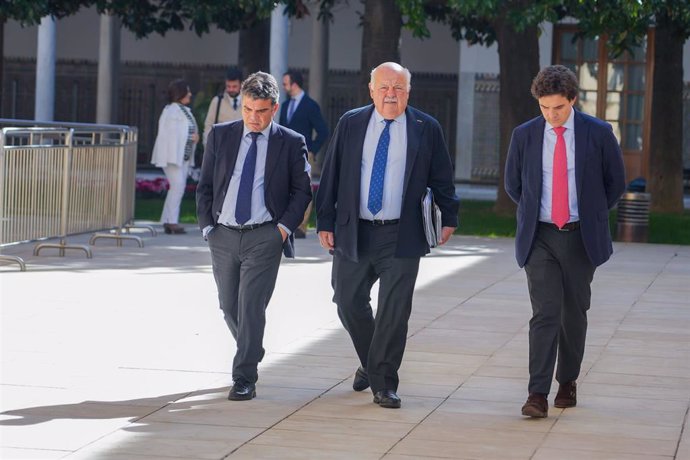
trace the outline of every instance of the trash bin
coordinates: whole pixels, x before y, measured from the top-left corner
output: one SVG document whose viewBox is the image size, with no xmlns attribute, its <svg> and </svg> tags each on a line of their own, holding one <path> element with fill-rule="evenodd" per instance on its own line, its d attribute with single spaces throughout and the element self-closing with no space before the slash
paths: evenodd
<svg viewBox="0 0 690 460">
<path fill-rule="evenodd" d="M 647 193 L 633 192 L 628 192 L 623 194 L 618 204 L 616 235 L 616 240 L 626 242 L 648 242 L 649 215 L 649 210 L 651 194 Z"/>
</svg>

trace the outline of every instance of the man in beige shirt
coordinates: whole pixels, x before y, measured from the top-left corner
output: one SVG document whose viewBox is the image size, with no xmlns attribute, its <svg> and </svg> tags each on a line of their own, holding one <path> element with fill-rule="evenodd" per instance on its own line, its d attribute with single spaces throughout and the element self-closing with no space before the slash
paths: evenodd
<svg viewBox="0 0 690 460">
<path fill-rule="evenodd" d="M 222 95 L 215 96 L 211 101 L 205 120 L 203 137 L 204 145 L 206 145 L 207 138 L 210 131 L 214 124 L 238 120 L 242 118 L 241 100 L 241 96 L 240 92 L 242 80 L 242 74 L 240 70 L 236 68 L 230 68 L 226 74 L 225 85 L 225 90 Z"/>
</svg>

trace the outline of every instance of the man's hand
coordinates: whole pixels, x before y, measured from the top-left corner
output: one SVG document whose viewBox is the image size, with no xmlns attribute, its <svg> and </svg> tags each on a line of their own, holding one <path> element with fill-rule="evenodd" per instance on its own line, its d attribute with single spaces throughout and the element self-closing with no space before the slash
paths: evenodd
<svg viewBox="0 0 690 460">
<path fill-rule="evenodd" d="M 334 233 L 326 231 L 319 231 L 318 234 L 321 246 L 326 249 L 330 250 L 334 250 Z"/>
<path fill-rule="evenodd" d="M 442 237 L 440 243 L 439 241 L 439 246 L 445 244 L 450 238 L 454 232 L 456 228 L 457 227 L 442 227 Z"/>
<path fill-rule="evenodd" d="M 287 238 L 288 236 L 287 232 L 282 228 L 283 227 L 277 226 L 277 227 L 281 234 L 282 240 L 284 243 Z"/>
</svg>

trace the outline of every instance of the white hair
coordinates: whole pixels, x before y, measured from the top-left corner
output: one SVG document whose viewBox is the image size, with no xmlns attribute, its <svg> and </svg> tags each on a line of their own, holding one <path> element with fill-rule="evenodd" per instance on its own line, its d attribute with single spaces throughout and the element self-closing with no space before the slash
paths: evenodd
<svg viewBox="0 0 690 460">
<path fill-rule="evenodd" d="M 379 69 L 380 67 L 385 66 L 393 68 L 400 68 L 395 70 L 401 71 L 405 77 L 407 81 L 407 91 L 410 91 L 411 87 L 411 72 L 406 68 L 397 63 L 391 62 L 385 62 L 373 68 L 370 73 L 370 80 L 369 85 L 373 87 L 374 83 L 374 75 L 375 71 Z"/>
</svg>

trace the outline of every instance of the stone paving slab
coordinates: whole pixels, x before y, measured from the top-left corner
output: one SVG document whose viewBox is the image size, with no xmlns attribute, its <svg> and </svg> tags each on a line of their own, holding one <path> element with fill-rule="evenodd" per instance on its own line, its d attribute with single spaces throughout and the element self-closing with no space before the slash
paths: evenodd
<svg viewBox="0 0 690 460">
<path fill-rule="evenodd" d="M 28 271 L 19 273 L 15 264 L 0 264 L 0 458 L 7 459 L 311 459 L 583 459 L 690 459 L 690 431 L 687 426 L 690 391 L 690 247 L 640 244 L 615 244 L 616 254 L 595 276 L 588 341 L 579 388 L 579 407 L 563 410 L 551 407 L 548 419 L 530 420 L 519 416 L 527 385 L 527 325 L 531 311 L 524 272 L 515 265 L 512 239 L 457 237 L 422 260 L 399 390 L 404 406 L 399 410 L 384 410 L 373 404 L 370 392 L 353 393 L 350 381 L 358 364 L 347 334 L 342 330 L 331 297 L 329 256 L 319 247 L 314 233 L 297 242 L 298 259 L 283 261 L 274 295 L 267 313 L 266 350 L 255 401 L 227 402 L 234 344 L 218 309 L 208 250 L 195 228 L 186 235 L 152 235 L 135 230 L 146 246 L 101 239 L 92 247 L 93 259 L 86 259 L 82 251 L 70 251 L 62 258 L 52 249 L 34 257 L 32 243 L 3 248 L 2 253 L 24 257 Z M 89 235 L 68 237 L 70 243 L 87 244 Z"/>
</svg>

